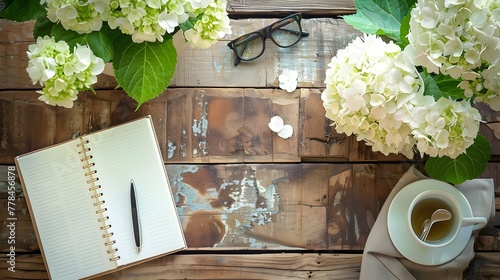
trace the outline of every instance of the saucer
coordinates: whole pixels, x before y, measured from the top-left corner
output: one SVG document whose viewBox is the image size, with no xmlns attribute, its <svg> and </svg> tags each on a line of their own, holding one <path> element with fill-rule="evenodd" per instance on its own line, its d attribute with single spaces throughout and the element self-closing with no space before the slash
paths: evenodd
<svg viewBox="0 0 500 280">
<path fill-rule="evenodd" d="M 389 234 L 394 245 L 401 254 L 408 259 L 416 263 L 423 265 L 439 265 L 450 261 L 457 257 L 464 249 L 469 241 L 472 233 L 472 226 L 462 227 L 455 240 L 443 247 L 425 247 L 417 240 L 411 237 L 408 233 L 412 230 L 407 222 L 409 209 L 412 201 L 417 195 L 427 190 L 440 190 L 449 193 L 458 203 L 461 207 L 463 217 L 472 217 L 472 211 L 468 202 L 464 195 L 454 187 L 444 182 L 432 179 L 424 179 L 409 184 L 398 192 L 389 206 L 387 220 Z"/>
</svg>

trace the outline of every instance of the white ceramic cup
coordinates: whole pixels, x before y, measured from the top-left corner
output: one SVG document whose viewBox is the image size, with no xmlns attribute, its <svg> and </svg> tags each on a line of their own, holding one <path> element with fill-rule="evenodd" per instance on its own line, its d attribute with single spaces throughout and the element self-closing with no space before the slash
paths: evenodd
<svg viewBox="0 0 500 280">
<path fill-rule="evenodd" d="M 416 196 L 412 201 L 408 213 L 408 220 L 411 237 L 416 239 L 425 246 L 438 247 L 442 247 L 448 245 L 456 238 L 463 227 L 472 226 L 472 230 L 479 229 L 485 226 L 487 222 L 486 217 L 464 217 L 462 211 L 462 206 L 449 193 L 439 190 L 427 190 Z M 430 219 L 433 212 L 439 208 L 443 208 L 449 211 L 452 215 L 451 220 L 434 223 L 431 228 L 428 236 L 425 242 L 419 239 L 423 229 L 423 224 L 426 219 Z M 465 207 L 470 207 L 470 205 L 465 205 Z"/>
</svg>

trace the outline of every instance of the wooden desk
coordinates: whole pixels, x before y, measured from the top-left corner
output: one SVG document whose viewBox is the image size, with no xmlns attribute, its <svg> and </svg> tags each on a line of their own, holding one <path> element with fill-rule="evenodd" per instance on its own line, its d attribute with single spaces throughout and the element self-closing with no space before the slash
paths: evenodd
<svg viewBox="0 0 500 280">
<path fill-rule="evenodd" d="M 320 98 L 327 64 L 333 55 L 360 34 L 336 16 L 354 11 L 353 1 L 268 1 L 263 6 L 261 1 L 229 1 L 228 10 L 232 17 L 233 34 L 207 50 L 187 49 L 180 56 L 174 80 L 164 94 L 135 111 L 135 104 L 121 90 L 114 90 L 116 84 L 113 78 L 101 74 L 94 93 L 81 93 L 73 109 L 51 107 L 40 102 L 25 70 L 27 64 L 26 49 L 33 41 L 31 33 L 32 23 L 17 24 L 0 19 L 0 165 L 0 220 L 6 225 L 8 200 L 7 187 L 7 167 L 13 165 L 14 156 L 69 139 L 77 133 L 86 133 L 149 114 L 153 116 L 156 129 L 190 250 L 161 258 L 98 279 L 358 279 L 362 251 L 371 228 L 387 196 L 402 174 L 414 163 L 422 169 L 422 162 L 413 162 L 398 156 L 387 157 L 372 153 L 369 148 L 350 137 L 336 133 L 325 117 Z M 253 62 L 232 66 L 233 58 L 225 43 L 231 39 L 271 23 L 287 11 L 302 11 L 306 18 L 302 26 L 311 34 L 293 48 L 281 49 L 268 41 L 265 54 Z M 0 274 L 14 279 L 43 279 L 47 276 L 20 186 L 18 183 L 15 203 L 18 219 L 15 230 L 16 244 L 16 273 L 8 273 L 9 231 L 2 225 L 0 240 Z M 465 279 L 496 279 L 500 273 L 499 235 L 500 217 L 497 213 L 497 219 L 480 233 L 476 246 L 476 256 L 465 274 Z M 498 136 L 500 125 L 482 126 L 481 131 L 492 143 L 494 155 L 483 177 L 495 178 L 498 212 L 500 205 L 500 173 Z M 279 115 L 295 129 L 292 139 L 283 140 L 269 130 L 267 124 L 273 115 Z M 279 89 L 277 78 L 283 69 L 299 70 L 299 88 L 291 94 Z M 498 120 L 500 114 L 481 108 L 487 120 Z"/>
</svg>

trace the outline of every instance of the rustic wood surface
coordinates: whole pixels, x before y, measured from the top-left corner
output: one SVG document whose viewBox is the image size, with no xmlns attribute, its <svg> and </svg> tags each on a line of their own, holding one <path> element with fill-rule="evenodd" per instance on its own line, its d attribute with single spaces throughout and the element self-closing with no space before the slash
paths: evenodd
<svg viewBox="0 0 500 280">
<path fill-rule="evenodd" d="M 409 164 L 341 164 L 310 163 L 306 164 L 290 164 L 170 165 L 166 165 L 189 248 L 188 252 L 177 254 L 182 262 L 164 266 L 179 258 L 170 256 L 118 272 L 100 279 L 114 279 L 122 277 L 154 275 L 176 280 L 179 274 L 186 275 L 187 279 L 234 279 L 234 272 L 245 268 L 240 279 L 261 279 L 256 268 L 264 266 L 270 269 L 260 272 L 272 276 L 304 280 L 309 274 L 319 279 L 344 279 L 358 276 L 362 249 L 370 230 L 386 197 Z M 19 272 L 14 278 L 44 279 L 45 271 L 36 253 L 39 248 L 21 188 L 18 182 L 15 202 L 16 214 L 16 266 Z M 482 231 L 476 243 L 476 251 L 499 251 L 498 237 L 498 220 Z M 500 262 L 498 252 L 473 261 L 467 273 L 493 273 Z M 9 253 L 8 232 L 3 230 L 0 242 L 0 252 Z M 214 259 L 225 267 L 226 277 L 215 266 L 213 271 L 206 267 L 214 266 Z M 491 164 L 487 176 L 498 173 L 499 164 Z M 0 198 L 1 209 L 7 209 L 6 190 Z M 0 178 L 7 178 L 7 166 L 0 166 Z M 7 211 L 1 211 L 0 219 L 7 222 Z M 4 260 L 0 267 L 7 269 L 8 265 Z M 199 250 L 207 252 L 201 255 L 195 255 Z M 4 179 L 0 184 L 6 186 L 8 182 Z M 280 256 L 275 251 L 288 252 Z M 341 252 L 359 252 L 356 254 L 346 254 Z M 39 265 L 30 264 L 34 259 Z"/>
<path fill-rule="evenodd" d="M 127 279 L 154 279 L 161 275 L 161 279 L 203 279 L 207 280 L 238 279 L 249 279 L 278 280 L 299 279 L 350 280 L 358 279 L 362 258 L 361 254 L 313 253 L 288 253 L 224 254 L 216 253 L 198 254 L 178 254 L 168 256 L 98 278 L 102 280 Z M 466 270 L 464 279 L 500 279 L 500 255 L 496 253 L 476 253 L 475 262 Z M 49 279 L 40 254 L 23 254 L 17 260 L 17 279 Z M 6 269 L 7 258 L 3 255 L 0 259 L 0 269 Z"/>
<path fill-rule="evenodd" d="M 276 19 L 245 19 L 232 21 L 233 34 L 208 49 L 188 48 L 182 52 L 171 86 L 164 95 L 143 107 L 140 112 L 155 113 L 165 116 L 171 109 L 176 118 L 167 117 L 165 121 L 182 122 L 180 130 L 172 131 L 172 141 L 177 140 L 177 153 L 166 159 L 172 162 L 188 162 L 195 157 L 197 162 L 238 161 L 238 155 L 232 160 L 226 156 L 204 155 L 203 142 L 211 139 L 191 139 L 194 133 L 191 123 L 196 120 L 199 125 L 209 110 L 217 110 L 219 119 L 208 124 L 234 117 L 232 109 L 240 109 L 238 118 L 230 121 L 244 122 L 244 128 L 254 120 L 242 117 L 246 110 L 253 110 L 251 103 L 245 101 L 269 103 L 268 114 L 285 114 L 301 127 L 305 138 L 300 147 L 300 157 L 318 160 L 336 158 L 342 160 L 404 160 L 399 156 L 386 157 L 373 154 L 370 149 L 356 141 L 354 137 L 347 138 L 336 133 L 325 118 L 319 95 L 324 87 L 326 65 L 339 48 L 343 48 L 354 38 L 360 34 L 340 19 L 330 18 L 304 19 L 304 26 L 311 34 L 300 41 L 298 45 L 291 48 L 282 49 L 267 41 L 265 54 L 257 60 L 234 67 L 232 54 L 226 46 L 228 40 L 274 21 Z M 77 125 L 97 121 L 113 111 L 115 123 L 135 117 L 135 104 L 122 93 L 118 103 L 114 98 L 116 83 L 112 76 L 100 75 L 96 88 L 114 90 L 89 94 L 81 94 L 77 109 L 68 112 L 55 108 L 49 108 L 36 100 L 37 95 L 24 67 L 27 63 L 26 48 L 33 42 L 31 22 L 19 24 L 0 19 L 0 71 L 0 90 L 4 93 L 0 97 L 4 122 L 8 121 L 14 110 L 21 112 L 13 121 L 14 129 L 21 126 L 15 121 L 22 121 L 23 110 L 40 110 L 42 114 L 52 111 L 61 111 L 73 120 L 70 124 Z M 232 131 L 219 123 L 219 129 L 226 128 L 225 137 L 237 136 L 238 143 L 224 143 L 240 150 L 236 153 L 262 153 L 253 159 L 257 161 L 271 161 L 269 146 L 252 147 L 254 151 L 249 151 L 248 143 L 243 147 L 242 140 L 246 131 Z M 299 71 L 299 90 L 291 94 L 279 89 L 277 79 L 283 69 L 294 69 Z M 500 159 L 500 123 L 481 125 L 481 133 L 489 139 L 492 144 L 494 159 Z M 478 104 L 485 121 L 500 121 L 500 113 Z M 55 137 L 55 125 L 46 122 L 44 130 L 48 130 L 46 143 L 40 143 L 41 146 L 61 140 Z M 6 163 L 2 156 L 10 157 L 26 151 L 11 149 L 6 142 L 0 148 L 5 150 L 0 155 L 0 162 Z M 282 161 L 297 161 L 297 155 L 286 154 L 288 147 L 282 156 Z M 218 112 L 218 108 L 229 105 L 241 107 Z M 102 123 L 89 128 L 97 129 L 107 124 Z M 187 110 L 193 110 L 194 114 L 179 114 Z M 85 120 L 76 110 L 84 110 Z M 249 154 L 244 162 L 253 160 Z M 210 100 L 214 101 L 212 106 L 207 106 Z M 286 111 L 274 111 L 275 107 Z M 269 133 L 258 137 L 270 137 Z M 89 130 L 82 127 L 81 133 Z M 289 115 L 295 110 L 296 116 Z M 26 104 L 26 98 L 32 102 Z M 29 133 L 22 130 L 20 134 Z M 260 124 L 266 126 L 267 121 Z"/>
<path fill-rule="evenodd" d="M 299 87 L 324 87 L 324 82 L 326 65 L 335 54 L 338 49 L 344 47 L 357 36 L 361 34 L 342 20 L 338 18 L 320 18 L 304 19 L 302 23 L 303 29 L 311 34 L 301 39 L 298 44 L 290 48 L 279 48 L 270 40 L 266 40 L 266 50 L 262 56 L 255 61 L 240 63 L 237 67 L 233 66 L 234 56 L 226 45 L 232 39 L 272 23 L 277 18 L 265 18 L 255 19 L 231 20 L 232 33 L 208 49 L 202 49 L 188 47 L 180 54 L 175 74 L 170 87 L 278 87 L 278 82 L 277 78 L 283 69 L 292 69 L 299 70 Z M 19 67 L 27 64 L 28 59 L 26 55 L 27 48 L 34 40 L 31 32 L 34 22 L 28 22 L 20 24 L 0 19 L 2 27 L 0 41 L 0 77 L 3 82 L 0 89 L 31 89 L 36 88 L 29 79 L 24 67 Z M 102 76 L 94 88 L 113 89 L 116 85 L 116 81 L 111 77 Z"/>
<path fill-rule="evenodd" d="M 276 0 L 270 1 L 248 0 L 228 0 L 228 5 L 227 10 L 230 16 L 235 17 L 254 15 L 274 15 L 289 12 L 300 12 L 306 15 L 317 16 L 330 15 L 341 15 L 353 13 L 355 12 L 354 0 L 314 0 L 305 2 L 300 0 Z"/>
<path fill-rule="evenodd" d="M 26 73 L 27 58 L 25 54 L 28 45 L 34 43 L 31 33 L 32 23 L 14 23 L 0 19 L 0 165 L 0 209 L 8 209 L 7 170 L 17 155 L 63 141 L 75 136 L 124 122 L 146 114 L 152 116 L 190 250 L 155 260 L 99 278 L 106 279 L 359 279 L 362 252 L 367 237 L 388 194 L 404 172 L 414 163 L 422 171 L 423 162 L 398 156 L 385 156 L 371 152 L 370 148 L 350 137 L 337 133 L 325 117 L 320 96 L 324 83 L 326 65 L 337 50 L 344 47 L 360 33 L 344 23 L 339 15 L 355 12 L 353 1 L 284 1 L 228 0 L 233 32 L 211 48 L 203 50 L 188 48 L 181 53 L 175 75 L 170 87 L 164 94 L 135 111 L 136 105 L 123 91 L 115 89 L 116 83 L 112 77 L 101 74 L 95 93 L 81 93 L 73 109 L 51 107 L 38 101 L 37 85 L 32 85 Z M 484 124 L 480 131 L 491 141 L 494 156 L 482 177 L 495 179 L 497 218 L 488 227 L 482 230 L 475 245 L 476 256 L 464 274 L 464 279 L 498 279 L 500 274 L 500 228 L 500 144 L 500 124 Z M 255 61 L 233 66 L 233 55 L 226 46 L 229 40 L 270 23 L 290 11 L 301 11 L 305 16 L 302 27 L 311 33 L 292 48 L 280 49 L 268 40 L 265 54 Z M 20 185 L 17 180 L 16 201 L 16 273 L 6 276 L 17 279 L 46 279 L 47 275 Z M 294 127 L 294 135 L 285 141 L 266 128 L 271 116 L 279 115 Z M 299 88 L 291 94 L 279 89 L 277 79 L 283 69 L 299 70 Z M 0 231 L 0 278 L 7 274 L 10 232 L 4 226 Z M 500 120 L 500 114 L 478 105 L 486 121 Z M 8 212 L 1 210 L 0 220 L 6 223 Z"/>
</svg>

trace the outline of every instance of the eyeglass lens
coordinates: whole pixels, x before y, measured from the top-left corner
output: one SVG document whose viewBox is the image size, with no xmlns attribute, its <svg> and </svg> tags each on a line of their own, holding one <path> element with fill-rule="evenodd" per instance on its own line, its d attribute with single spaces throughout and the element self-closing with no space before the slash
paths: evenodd
<svg viewBox="0 0 500 280">
<path fill-rule="evenodd" d="M 293 18 L 289 18 L 282 21 L 276 23 L 271 26 L 271 38 L 278 46 L 283 47 L 289 47 L 293 45 L 299 41 L 301 37 L 301 27 L 299 22 Z"/>
<path fill-rule="evenodd" d="M 300 24 L 294 17 L 291 17 L 275 23 L 270 26 L 270 37 L 279 47 L 290 47 L 299 41 L 302 35 Z M 255 32 L 246 35 L 240 38 L 234 43 L 235 51 L 240 58 L 244 60 L 249 60 L 257 58 L 263 53 L 265 37 L 262 34 Z"/>
<path fill-rule="evenodd" d="M 239 39 L 234 45 L 236 52 L 241 59 L 248 60 L 255 58 L 261 55 L 264 50 L 264 38 L 258 33 L 251 33 Z"/>
</svg>

